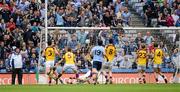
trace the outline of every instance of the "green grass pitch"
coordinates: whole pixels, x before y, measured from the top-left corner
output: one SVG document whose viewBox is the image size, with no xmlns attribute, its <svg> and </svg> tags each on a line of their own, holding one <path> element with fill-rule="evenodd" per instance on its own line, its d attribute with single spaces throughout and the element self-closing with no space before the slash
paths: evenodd
<svg viewBox="0 0 180 92">
<path fill-rule="evenodd" d="M 129 84 L 107 85 L 85 85 L 82 84 L 78 85 L 50 85 L 52 86 L 44 85 L 32 85 L 12 86 L 8 85 L 0 86 L 0 92 L 180 92 L 180 84 Z"/>
</svg>

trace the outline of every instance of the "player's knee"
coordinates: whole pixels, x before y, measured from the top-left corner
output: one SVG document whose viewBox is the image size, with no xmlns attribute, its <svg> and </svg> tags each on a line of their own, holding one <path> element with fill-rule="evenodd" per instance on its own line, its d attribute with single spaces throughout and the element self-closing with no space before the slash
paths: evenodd
<svg viewBox="0 0 180 92">
<path fill-rule="evenodd" d="M 140 71 L 143 73 L 146 71 L 144 70 Z"/>
<path fill-rule="evenodd" d="M 105 78 L 107 79 L 108 77 L 106 74 Z"/>
<path fill-rule="evenodd" d="M 95 72 L 92 72 L 92 75 L 97 75 L 99 73 Z"/>
<path fill-rule="evenodd" d="M 161 74 L 162 78 L 166 78 L 164 77 L 166 76 L 162 75 Z"/>
<path fill-rule="evenodd" d="M 79 78 L 79 74 L 76 74 L 76 78 Z"/>
<path fill-rule="evenodd" d="M 59 79 L 62 75 L 61 72 L 58 76 Z"/>
<path fill-rule="evenodd" d="M 110 79 L 112 79 L 112 76 L 110 76 Z"/>
</svg>

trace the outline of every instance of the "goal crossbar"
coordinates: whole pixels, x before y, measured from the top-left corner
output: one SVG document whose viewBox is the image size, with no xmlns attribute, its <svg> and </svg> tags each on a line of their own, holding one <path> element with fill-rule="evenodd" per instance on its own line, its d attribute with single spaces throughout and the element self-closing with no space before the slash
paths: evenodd
<svg viewBox="0 0 180 92">
<path fill-rule="evenodd" d="M 180 30 L 180 27 L 47 27 L 47 29 L 53 30 L 57 30 L 57 29 L 61 30 L 65 29 L 63 30 L 74 30 L 72 29 L 77 30 L 83 29 L 86 30 L 111 30 L 116 29 L 131 30 Z"/>
</svg>

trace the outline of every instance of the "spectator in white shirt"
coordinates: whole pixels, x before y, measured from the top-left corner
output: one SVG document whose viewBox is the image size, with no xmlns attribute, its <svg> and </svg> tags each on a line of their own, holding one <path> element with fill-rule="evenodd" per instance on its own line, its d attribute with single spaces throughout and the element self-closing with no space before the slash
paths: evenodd
<svg viewBox="0 0 180 92">
<path fill-rule="evenodd" d="M 144 40 L 147 45 L 149 46 L 152 42 L 153 40 L 154 42 L 154 39 L 150 32 L 148 31 L 146 34 L 146 36 L 144 36 Z"/>
<path fill-rule="evenodd" d="M 176 13 L 175 11 L 171 16 L 172 16 L 174 21 L 174 25 L 176 25 L 176 23 L 179 18 L 179 17 Z"/>
</svg>

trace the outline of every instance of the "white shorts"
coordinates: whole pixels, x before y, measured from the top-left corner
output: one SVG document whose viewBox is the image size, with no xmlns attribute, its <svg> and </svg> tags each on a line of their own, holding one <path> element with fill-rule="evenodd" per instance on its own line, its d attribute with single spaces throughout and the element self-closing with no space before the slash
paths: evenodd
<svg viewBox="0 0 180 92">
<path fill-rule="evenodd" d="M 154 64 L 153 67 L 156 68 L 161 68 L 162 65 L 160 64 Z"/>
<path fill-rule="evenodd" d="M 113 66 L 112 62 L 107 62 L 103 63 L 103 68 L 102 66 L 103 70 L 104 71 L 112 71 L 112 66 Z"/>
<path fill-rule="evenodd" d="M 54 67 L 54 61 L 46 61 L 45 65 L 46 63 L 46 68 L 49 68 Z"/>
<path fill-rule="evenodd" d="M 138 65 L 137 69 L 140 71 L 141 70 L 146 70 L 146 66 L 144 65 Z"/>
<path fill-rule="evenodd" d="M 73 64 L 65 64 L 63 67 L 63 71 L 67 71 L 67 69 L 72 69 L 73 71 L 77 71 L 77 67 Z"/>
</svg>

